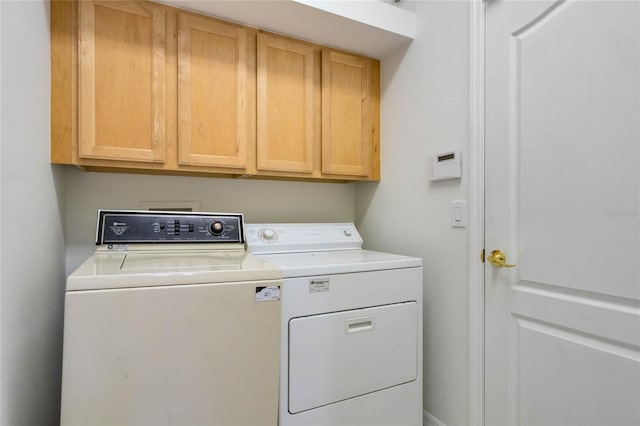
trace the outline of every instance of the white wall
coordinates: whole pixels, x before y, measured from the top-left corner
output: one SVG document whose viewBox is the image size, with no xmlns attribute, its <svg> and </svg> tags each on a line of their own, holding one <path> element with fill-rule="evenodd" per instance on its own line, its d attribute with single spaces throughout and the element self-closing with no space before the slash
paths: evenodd
<svg viewBox="0 0 640 426">
<path fill-rule="evenodd" d="M 64 255 L 63 226 L 64 186 L 62 170 L 49 164 L 49 122 L 50 118 L 49 95 L 49 46 L 48 3 L 44 1 L 1 1 L 1 69 L 1 145 L 0 220 L 2 252 L 0 282 L 1 318 L 1 413 L 0 422 L 4 425 L 52 425 L 58 422 L 61 367 L 64 278 Z"/>
<path fill-rule="evenodd" d="M 468 393 L 469 336 L 468 321 L 468 233 L 466 229 L 451 229 L 449 219 L 451 200 L 468 199 L 468 181 L 465 175 L 468 170 L 469 111 L 469 2 L 443 1 L 418 1 L 400 3 L 416 12 L 416 38 L 408 48 L 383 58 L 381 62 L 381 182 L 358 184 L 356 192 L 356 220 L 367 248 L 390 251 L 422 257 L 424 269 L 424 409 L 448 426 L 469 424 Z M 461 149 L 463 153 L 463 180 L 428 183 L 427 178 L 428 156 L 453 149 Z"/>
<path fill-rule="evenodd" d="M 67 235 L 67 272 L 70 273 L 95 250 L 95 236 L 96 214 L 98 209 L 140 209 L 140 201 L 200 201 L 201 211 L 226 212 L 241 212 L 248 223 L 265 222 L 343 222 L 352 222 L 355 218 L 355 184 L 294 182 L 238 179 L 224 179 L 193 177 L 154 176 L 123 174 L 88 173 L 69 167 L 66 171 L 67 193 Z"/>
</svg>

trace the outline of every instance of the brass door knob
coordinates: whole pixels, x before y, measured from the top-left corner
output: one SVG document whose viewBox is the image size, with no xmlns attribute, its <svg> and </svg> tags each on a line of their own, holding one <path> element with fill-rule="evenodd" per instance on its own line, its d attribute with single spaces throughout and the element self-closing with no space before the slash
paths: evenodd
<svg viewBox="0 0 640 426">
<path fill-rule="evenodd" d="M 506 254 L 500 250 L 492 250 L 487 259 L 492 265 L 498 268 L 506 267 L 507 268 L 511 268 L 517 266 L 514 264 L 510 264 L 506 263 Z"/>
</svg>

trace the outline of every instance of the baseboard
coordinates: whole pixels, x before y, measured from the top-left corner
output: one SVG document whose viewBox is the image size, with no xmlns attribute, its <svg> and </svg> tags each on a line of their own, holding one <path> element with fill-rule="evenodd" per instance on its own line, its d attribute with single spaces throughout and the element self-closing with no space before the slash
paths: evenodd
<svg viewBox="0 0 640 426">
<path fill-rule="evenodd" d="M 446 425 L 434 416 L 426 411 L 423 410 L 423 426 L 446 426 Z"/>
</svg>

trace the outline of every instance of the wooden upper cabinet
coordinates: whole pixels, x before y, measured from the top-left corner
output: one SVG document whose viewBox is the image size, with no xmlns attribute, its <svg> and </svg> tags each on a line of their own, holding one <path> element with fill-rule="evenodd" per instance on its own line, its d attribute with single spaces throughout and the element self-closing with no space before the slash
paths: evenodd
<svg viewBox="0 0 640 426">
<path fill-rule="evenodd" d="M 154 3 L 140 2 L 79 1 L 78 6 L 79 19 L 78 68 L 78 117 L 79 158 L 87 158 L 150 162 L 163 162 L 165 154 L 165 10 Z"/>
<path fill-rule="evenodd" d="M 78 165 L 89 170 L 244 177 L 253 175 L 262 178 L 344 181 L 379 180 L 379 106 L 380 76 L 379 61 L 200 15 L 149 1 L 89 0 L 51 0 L 51 160 L 55 163 Z"/>
<path fill-rule="evenodd" d="M 323 48 L 322 57 L 322 170 L 324 174 L 362 176 L 371 176 L 372 136 L 372 117 L 374 113 L 372 107 L 372 63 L 369 59 Z"/>
<path fill-rule="evenodd" d="M 257 170 L 308 173 L 313 173 L 314 135 L 314 117 L 321 112 L 314 109 L 314 48 L 310 44 L 260 33 L 257 40 Z"/>
<path fill-rule="evenodd" d="M 250 104 L 249 99 L 247 30 L 241 27 L 189 14 L 178 14 L 178 161 L 180 165 L 220 167 L 245 169 L 247 165 L 247 156 L 250 126 Z"/>
</svg>

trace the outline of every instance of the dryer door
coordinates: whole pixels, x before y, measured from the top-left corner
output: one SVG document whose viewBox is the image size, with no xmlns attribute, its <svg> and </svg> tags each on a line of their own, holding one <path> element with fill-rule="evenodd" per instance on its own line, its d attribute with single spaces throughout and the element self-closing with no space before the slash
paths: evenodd
<svg viewBox="0 0 640 426">
<path fill-rule="evenodd" d="M 293 414 L 416 380 L 418 356 L 418 307 L 416 301 L 297 318 L 289 321 L 289 412 Z"/>
</svg>

